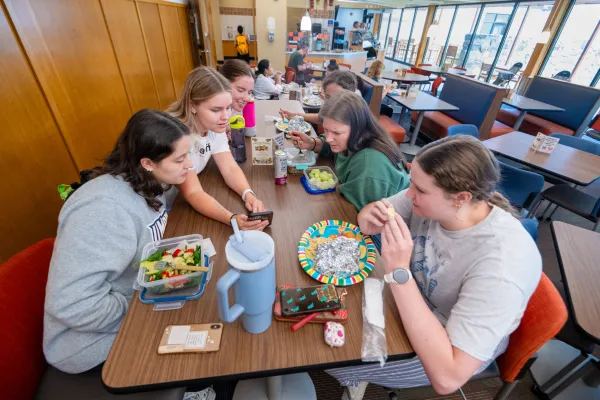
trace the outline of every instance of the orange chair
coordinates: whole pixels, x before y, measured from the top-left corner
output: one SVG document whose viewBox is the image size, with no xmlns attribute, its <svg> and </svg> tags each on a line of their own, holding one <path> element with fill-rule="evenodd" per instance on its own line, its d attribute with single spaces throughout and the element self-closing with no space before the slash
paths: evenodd
<svg viewBox="0 0 600 400">
<path fill-rule="evenodd" d="M 339 66 L 343 66 L 348 68 L 350 71 L 352 68 L 352 66 L 350 64 L 342 63 L 338 63 Z"/>
<path fill-rule="evenodd" d="M 418 67 L 425 66 L 432 66 L 432 64 L 418 64 Z"/>
<path fill-rule="evenodd" d="M 382 128 L 387 132 L 388 132 L 394 141 L 394 142 L 399 144 L 404 142 L 406 134 L 406 130 L 401 126 L 392 120 L 392 119 L 385 115 L 380 115 L 378 121 Z"/>
<path fill-rule="evenodd" d="M 535 353 L 551 339 L 555 337 L 567 321 L 568 311 L 558 291 L 548 277 L 542 272 L 541 279 L 528 304 L 519 326 L 510 336 L 508 348 L 496 361 L 500 373 L 500 377 L 503 381 L 503 386 L 494 400 L 501 400 L 506 399 L 512 390 L 530 367 L 535 360 Z"/>
<path fill-rule="evenodd" d="M 296 75 L 296 73 L 294 69 L 290 67 L 285 67 L 285 82 L 288 84 L 295 81 Z"/>
<path fill-rule="evenodd" d="M 444 82 L 444 79 L 442 77 L 438 76 L 433 82 L 431 87 L 431 91 L 433 95 L 433 96 L 437 97 L 438 93 L 439 86 Z"/>
<path fill-rule="evenodd" d="M 457 66 L 450 68 L 453 69 L 464 71 L 468 71 L 467 70 L 466 68 L 456 67 Z"/>
</svg>

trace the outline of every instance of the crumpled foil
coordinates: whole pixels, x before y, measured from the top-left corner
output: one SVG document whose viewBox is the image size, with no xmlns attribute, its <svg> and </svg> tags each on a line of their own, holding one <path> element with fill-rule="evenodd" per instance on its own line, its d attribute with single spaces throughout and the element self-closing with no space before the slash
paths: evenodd
<svg viewBox="0 0 600 400">
<path fill-rule="evenodd" d="M 304 119 L 302 116 L 295 116 L 290 119 L 289 122 L 288 126 L 288 130 L 293 131 L 297 131 L 304 132 L 306 127 Z"/>
<path fill-rule="evenodd" d="M 359 258 L 360 254 L 358 240 L 345 237 L 340 237 L 330 241 L 318 245 L 315 265 L 315 269 L 325 276 L 332 276 L 336 278 L 346 278 L 359 271 Z"/>
</svg>

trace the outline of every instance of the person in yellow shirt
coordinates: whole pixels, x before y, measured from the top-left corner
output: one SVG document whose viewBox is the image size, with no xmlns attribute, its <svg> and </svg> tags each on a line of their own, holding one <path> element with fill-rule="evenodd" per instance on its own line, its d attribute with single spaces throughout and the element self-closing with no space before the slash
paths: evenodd
<svg viewBox="0 0 600 400">
<path fill-rule="evenodd" d="M 235 43 L 237 52 L 237 58 L 246 61 L 248 64 L 250 61 L 249 45 L 249 41 L 248 35 L 244 33 L 244 29 L 240 24 L 237 28 L 238 34 L 235 39 Z"/>
</svg>

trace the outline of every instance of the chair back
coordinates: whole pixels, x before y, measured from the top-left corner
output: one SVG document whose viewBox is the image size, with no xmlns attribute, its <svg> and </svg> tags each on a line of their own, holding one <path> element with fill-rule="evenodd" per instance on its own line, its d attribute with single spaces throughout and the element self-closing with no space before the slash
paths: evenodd
<svg viewBox="0 0 600 400">
<path fill-rule="evenodd" d="M 352 66 L 352 65 L 345 63 L 338 63 L 338 65 L 346 67 L 351 70 Z"/>
<path fill-rule="evenodd" d="M 562 70 L 564 71 L 561 71 L 552 77 L 554 79 L 562 80 L 567 81 L 569 80 L 571 76 L 571 72 L 566 70 Z"/>
<path fill-rule="evenodd" d="M 549 136 L 559 138 L 559 144 L 561 144 L 570 147 L 593 154 L 600 156 L 600 143 L 597 142 L 559 133 L 553 133 Z"/>
<path fill-rule="evenodd" d="M 375 117 L 378 118 L 380 113 L 381 104 L 383 92 L 384 85 L 375 80 L 372 79 L 361 73 L 357 73 L 356 76 L 359 83 L 359 87 L 363 98 L 369 106 L 369 108 Z"/>
<path fill-rule="evenodd" d="M 290 67 L 285 67 L 285 82 L 288 84 L 294 81 L 295 81 L 296 75 L 296 73 L 294 69 Z"/>
<path fill-rule="evenodd" d="M 498 161 L 500 166 L 501 178 L 499 185 L 499 192 L 506 196 L 512 205 L 521 208 L 526 208 L 530 206 L 543 189 L 544 183 L 544 177 L 537 173 L 520 169 Z"/>
<path fill-rule="evenodd" d="M 518 327 L 510 336 L 507 350 L 496 360 L 499 368 L 502 380 L 506 382 L 513 382 L 517 377 L 527 362 L 540 348 L 557 334 L 566 322 L 568 314 L 567 309 L 559 293 L 547 276 L 543 272 L 538 286 L 532 295 Z"/>
<path fill-rule="evenodd" d="M 523 63 L 519 62 L 517 62 L 509 69 L 510 73 L 514 74 L 513 75 L 519 72 L 523 66 Z"/>
<path fill-rule="evenodd" d="M 7 322 L 0 333 L 0 340 L 2 344 L 0 352 L 0 372 L 3 382 L 9 382 L 2 389 L 3 397 L 7 399 L 33 399 L 47 365 L 43 352 L 43 327 L 45 292 L 49 267 L 53 249 L 54 239 L 45 239 L 23 250 L 0 265 L 0 320 Z M 26 281 L 26 290 L 23 289 Z"/>
<path fill-rule="evenodd" d="M 469 135 L 478 138 L 479 134 L 479 132 L 476 126 L 471 124 L 458 124 L 460 125 L 455 125 L 448 127 L 448 136 L 463 135 Z"/>
<path fill-rule="evenodd" d="M 431 76 L 431 72 L 423 70 L 419 68 L 415 67 L 413 67 L 414 73 L 425 76 Z"/>
<path fill-rule="evenodd" d="M 598 114 L 592 121 L 590 125 L 590 128 L 595 131 L 598 132 L 600 132 L 600 114 Z"/>
<path fill-rule="evenodd" d="M 520 220 L 520 221 L 523 227 L 530 235 L 534 241 L 534 242 L 537 241 L 537 236 L 538 232 L 539 224 L 538 220 L 535 218 L 524 218 Z"/>
<path fill-rule="evenodd" d="M 442 77 L 438 76 L 433 82 L 431 86 L 431 91 L 433 95 L 433 96 L 437 97 L 438 95 L 438 90 L 440 86 L 444 81 L 444 80 Z"/>
</svg>

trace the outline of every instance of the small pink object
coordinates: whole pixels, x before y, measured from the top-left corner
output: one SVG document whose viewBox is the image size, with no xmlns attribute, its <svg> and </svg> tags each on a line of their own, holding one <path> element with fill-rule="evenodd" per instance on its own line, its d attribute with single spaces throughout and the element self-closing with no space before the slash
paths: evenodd
<svg viewBox="0 0 600 400">
<path fill-rule="evenodd" d="M 335 322 L 327 322 L 324 326 L 324 339 L 327 344 L 332 347 L 342 347 L 345 342 L 345 332 L 344 327 L 342 324 Z"/>
<path fill-rule="evenodd" d="M 245 127 L 248 128 L 254 128 L 256 125 L 256 120 L 255 105 L 254 101 L 251 101 L 247 103 L 242 112 L 245 122 Z"/>
</svg>

